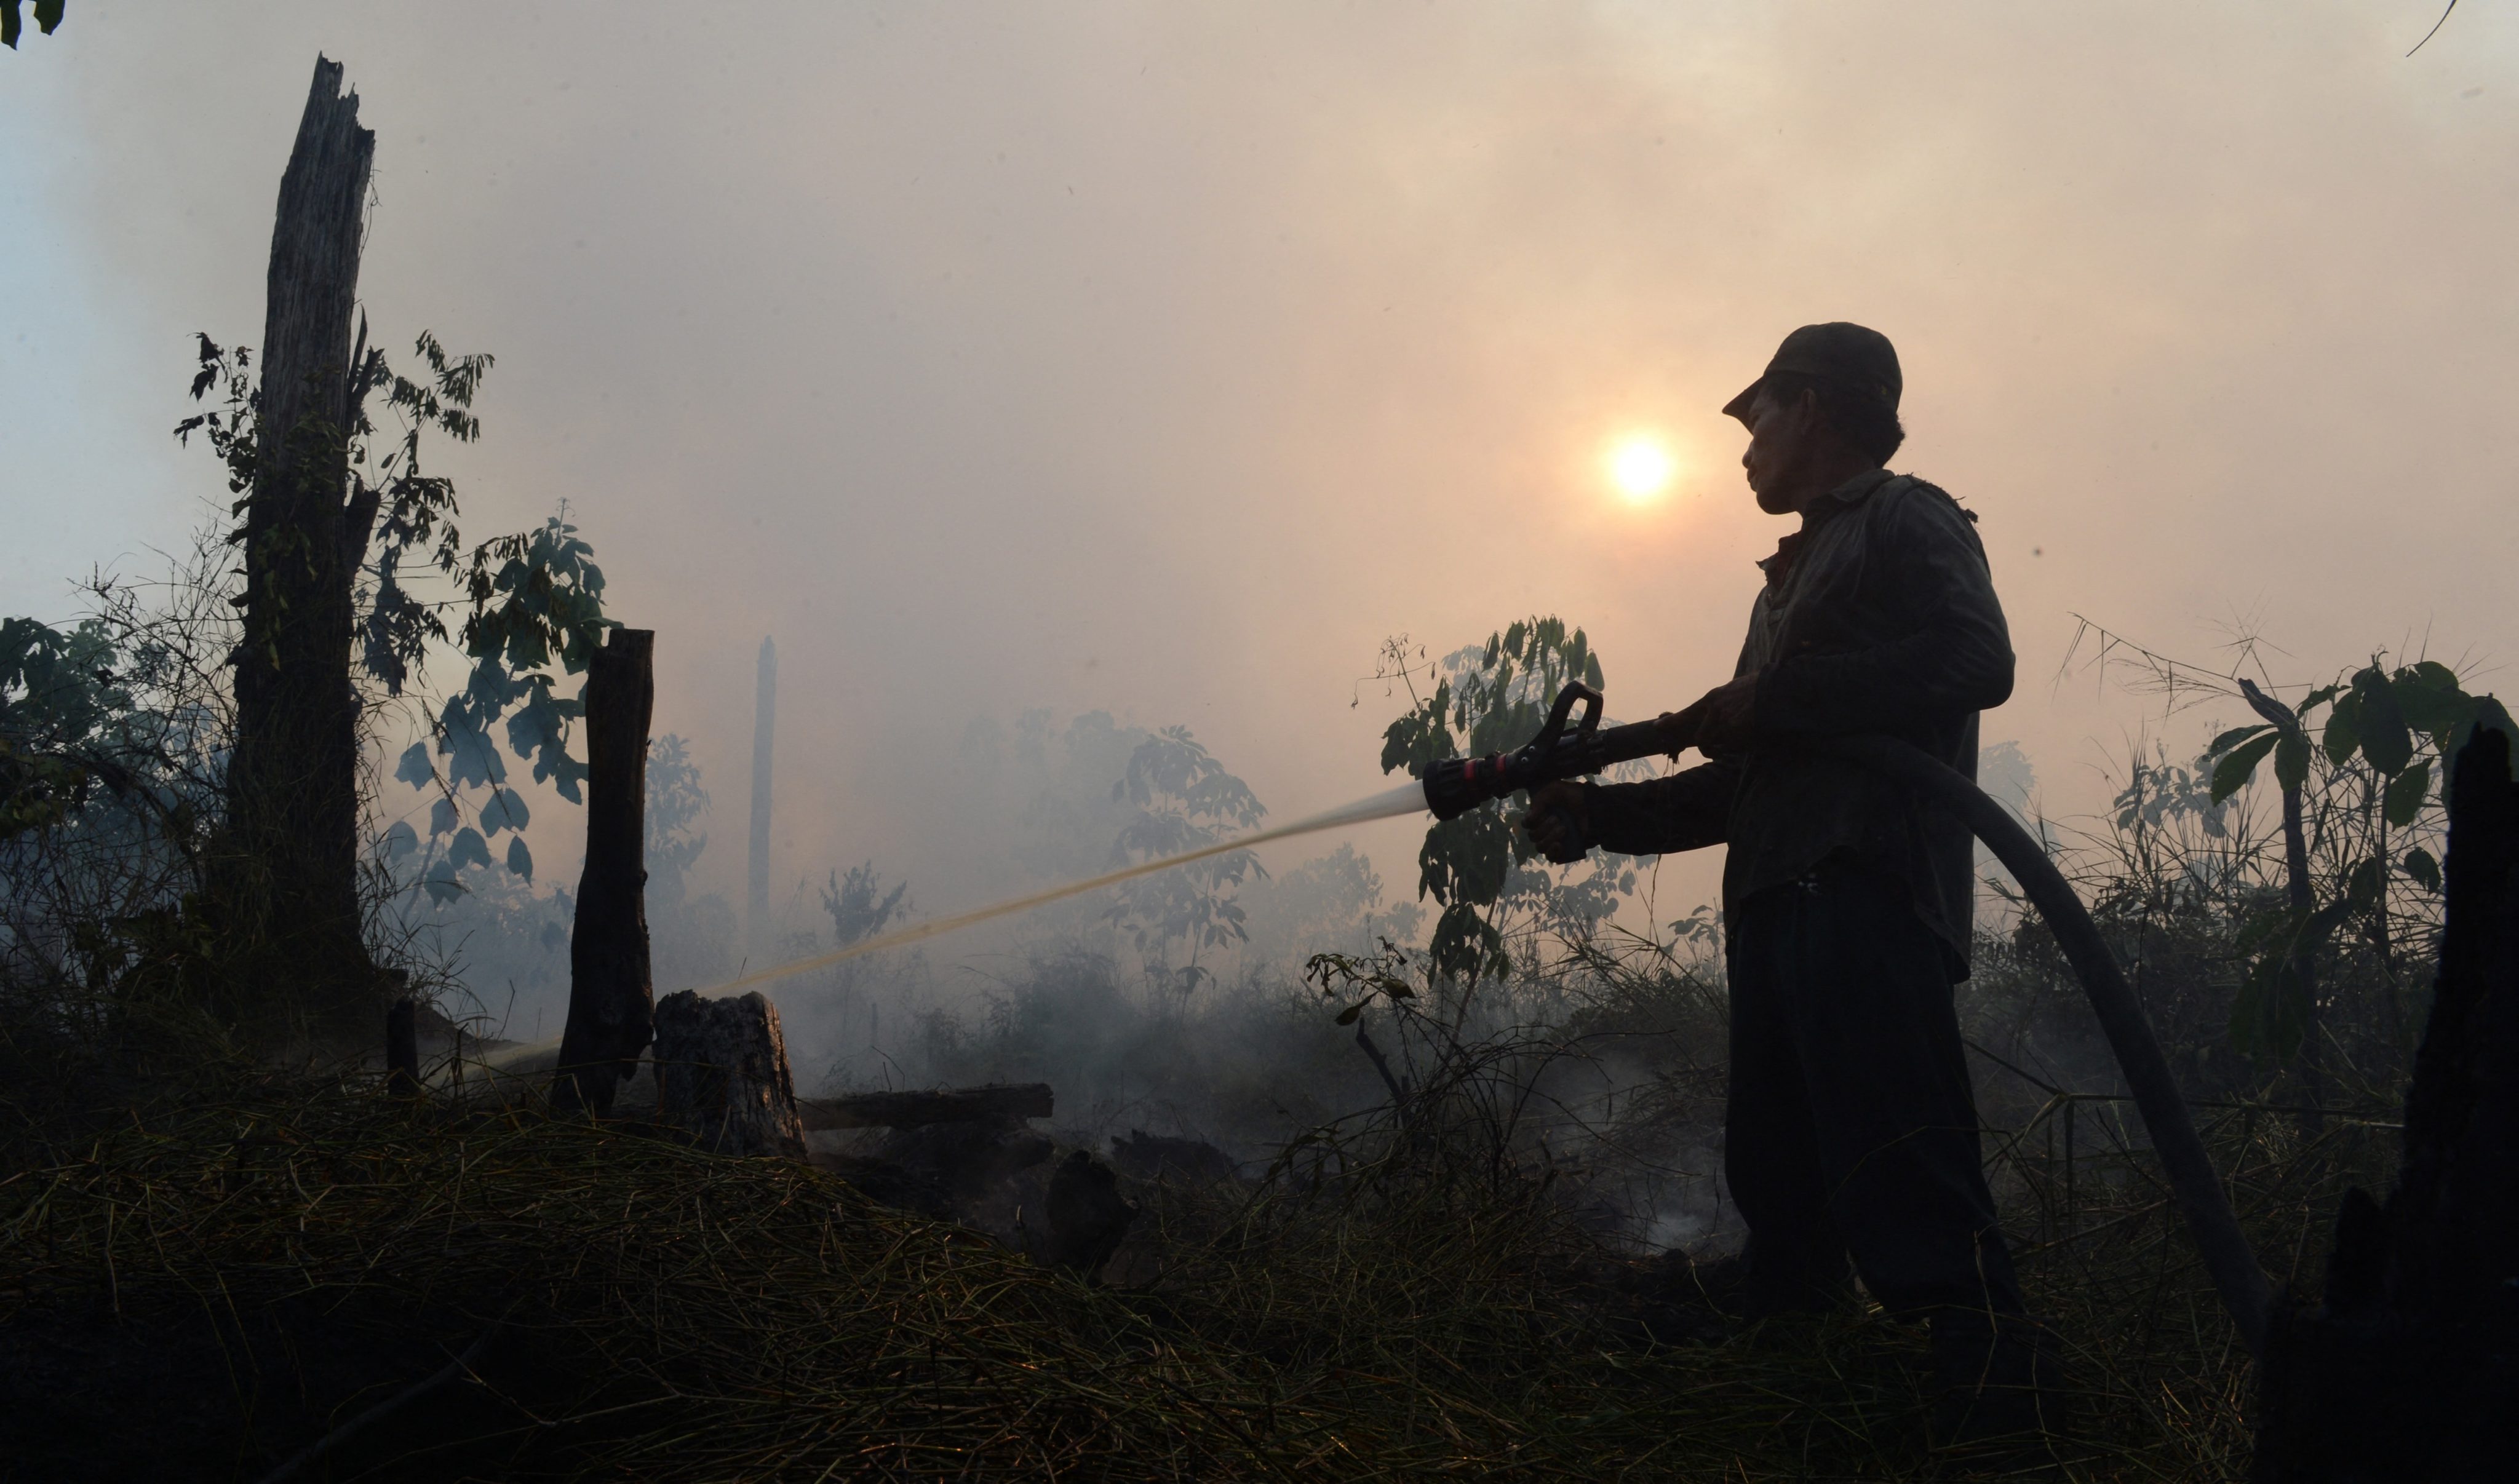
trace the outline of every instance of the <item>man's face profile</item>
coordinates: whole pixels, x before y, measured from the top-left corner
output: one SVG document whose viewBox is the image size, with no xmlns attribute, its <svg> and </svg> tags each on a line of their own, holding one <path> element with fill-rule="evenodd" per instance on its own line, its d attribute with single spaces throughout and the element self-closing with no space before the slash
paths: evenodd
<svg viewBox="0 0 2519 1484">
<path fill-rule="evenodd" d="M 1816 398 L 1805 392 L 1789 404 L 1780 402 L 1770 388 L 1761 387 L 1741 416 L 1752 438 L 1743 457 L 1746 478 L 1761 509 L 1771 514 L 1789 514 L 1797 507 L 1803 472 L 1817 449 Z"/>
</svg>

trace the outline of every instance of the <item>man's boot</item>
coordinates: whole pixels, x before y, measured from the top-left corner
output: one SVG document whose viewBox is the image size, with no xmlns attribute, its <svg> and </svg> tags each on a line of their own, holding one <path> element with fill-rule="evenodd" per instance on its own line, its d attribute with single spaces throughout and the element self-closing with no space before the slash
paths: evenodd
<svg viewBox="0 0 2519 1484">
<path fill-rule="evenodd" d="M 1973 1447 L 2001 1442 L 2032 1447 L 2067 1432 L 2066 1398 L 2050 1333 L 2027 1318 L 1955 1309 L 1935 1314 L 1930 1321 L 1930 1339 L 1937 1390 L 1934 1413 L 1934 1439 L 1944 1447 Z"/>
</svg>

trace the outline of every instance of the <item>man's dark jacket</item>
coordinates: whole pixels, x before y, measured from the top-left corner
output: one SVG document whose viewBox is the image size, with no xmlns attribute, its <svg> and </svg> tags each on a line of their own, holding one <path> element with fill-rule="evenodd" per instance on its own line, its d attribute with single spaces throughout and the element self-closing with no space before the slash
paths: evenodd
<svg viewBox="0 0 2519 1484">
<path fill-rule="evenodd" d="M 1947 946 L 1955 977 L 1965 976 L 1973 905 L 1973 840 L 1964 824 L 1852 764 L 1796 750 L 1797 739 L 1872 731 L 1897 736 L 1974 777 L 1980 710 L 2003 704 L 2011 691 L 2014 660 L 1986 558 L 1970 518 L 1947 493 L 1924 481 L 1875 469 L 1821 497 L 1769 559 L 1735 675 L 1758 675 L 1751 744 L 1667 778 L 1637 784 L 1589 786 L 1586 803 L 1595 844 L 1626 853 L 1660 853 L 1728 843 L 1723 894 L 1728 911 L 1757 892 L 1804 878 L 1826 860 L 1890 873 L 1906 884 L 1915 910 Z"/>
</svg>

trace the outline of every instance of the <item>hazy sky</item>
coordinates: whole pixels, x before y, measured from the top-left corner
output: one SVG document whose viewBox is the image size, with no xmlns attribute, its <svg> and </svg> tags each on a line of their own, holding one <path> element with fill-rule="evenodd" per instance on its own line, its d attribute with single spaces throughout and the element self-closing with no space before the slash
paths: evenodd
<svg viewBox="0 0 2519 1484">
<path fill-rule="evenodd" d="M 1681 705 L 1727 673 L 1775 522 L 1750 507 L 1736 465 L 1743 435 L 1715 413 L 1795 324 L 1846 317 L 1883 329 L 1904 358 L 1910 468 L 1977 509 L 2021 657 L 2021 688 L 1985 733 L 2023 742 L 2054 805 L 2090 806 L 2091 771 L 2144 717 L 2143 702 L 2055 677 L 2079 614 L 2206 660 L 2243 623 L 2289 651 L 2276 677 L 2308 681 L 2385 645 L 2491 667 L 2519 651 L 2508 583 L 2519 440 L 2519 16 L 2469 5 L 2409 61 L 2438 0 L 2219 5 L 133 5 L 75 0 L 62 29 L 0 60 L 0 612 L 67 616 L 66 576 L 179 543 L 223 490 L 209 458 L 173 447 L 196 331 L 258 341 L 272 204 L 317 51 L 344 62 L 378 139 L 363 298 L 380 340 L 494 351 L 481 445 L 453 457 L 472 536 L 532 524 L 565 499 L 606 567 L 617 616 L 659 631 L 657 729 L 689 734 L 718 798 L 716 880 L 738 874 L 754 646 L 773 633 L 784 651 L 781 875 L 872 856 L 938 885 L 921 905 L 952 910 L 951 866 L 919 832 L 939 755 L 972 719 L 1043 706 L 1191 725 L 1284 818 L 1375 789 L 1381 691 L 1356 685 L 1388 633 L 1452 648 L 1534 609 L 1589 628 L 1622 716 Z M 1603 479 L 1604 446 L 1634 428 L 1665 437 L 1683 461 L 1677 489 L 1639 508 Z M 1365 837 L 1394 888 L 1412 884 L 1405 828 Z"/>
</svg>

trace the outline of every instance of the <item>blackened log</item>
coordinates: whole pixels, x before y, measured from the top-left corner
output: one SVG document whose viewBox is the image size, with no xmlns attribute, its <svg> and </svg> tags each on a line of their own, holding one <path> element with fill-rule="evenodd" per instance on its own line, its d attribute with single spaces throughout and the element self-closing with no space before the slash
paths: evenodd
<svg viewBox="0 0 2519 1484">
<path fill-rule="evenodd" d="M 967 1121 L 1013 1121 L 1053 1115 L 1053 1092 L 1049 1084 L 1036 1083 L 927 1091 L 876 1093 L 797 1101 L 805 1129 L 833 1130 L 874 1127 L 906 1127 Z"/>
<path fill-rule="evenodd" d="M 355 1011 L 363 1022 L 385 991 L 365 950 L 357 891 L 359 704 L 350 676 L 354 617 L 353 585 L 361 556 L 346 540 L 352 338 L 363 213 L 374 152 L 374 134 L 358 124 L 358 96 L 342 90 L 343 65 L 320 57 L 280 191 L 268 271 L 256 463 L 243 510 L 243 637 L 235 652 L 236 737 L 228 773 L 229 834 L 211 879 L 230 938 L 248 954 L 239 984 L 289 983 L 313 992 L 297 1006 L 327 1019 Z"/>
<path fill-rule="evenodd" d="M 552 1095 L 554 1107 L 606 1113 L 652 1037 L 653 1014 L 649 931 L 644 906 L 643 826 L 644 777 L 653 702 L 653 631 L 618 629 L 591 658 L 586 692 L 588 841 L 571 939 L 571 995 Z"/>
<path fill-rule="evenodd" d="M 2341 1203 L 2320 1305 L 2277 1311 L 2259 1386 L 2256 1478 L 2271 1484 L 2360 1484 L 2364 1481 L 2502 1479 L 2519 1454 L 2519 790 L 2510 777 L 2510 743 L 2499 731 L 2480 729 L 2454 761 L 2450 787 L 2444 927 L 2431 1010 L 2406 1103 L 2404 1159 L 2396 1188 L 2383 1205 L 2357 1188 Z"/>
<path fill-rule="evenodd" d="M 658 1121 L 689 1133 L 701 1147 L 730 1155 L 805 1157 L 803 1134 L 777 1012 L 758 991 L 728 999 L 704 999 L 688 989 L 667 997 L 655 1010 L 654 1070 L 658 1084 Z"/>
</svg>

